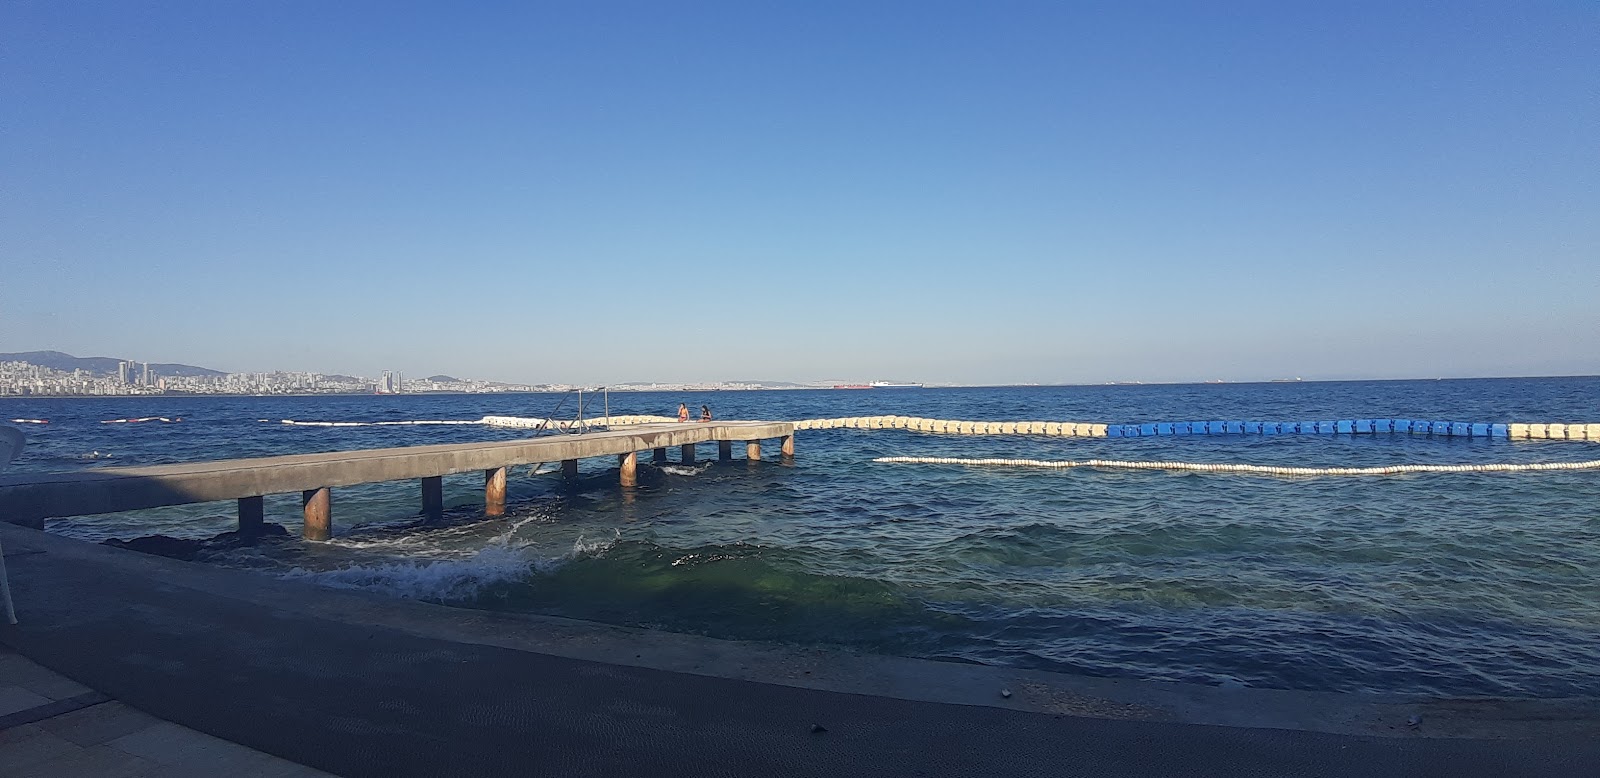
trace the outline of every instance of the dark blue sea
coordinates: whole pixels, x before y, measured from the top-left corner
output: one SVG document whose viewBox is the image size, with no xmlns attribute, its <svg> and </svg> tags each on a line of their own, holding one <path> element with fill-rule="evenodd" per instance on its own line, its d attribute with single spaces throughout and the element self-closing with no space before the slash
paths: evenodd
<svg viewBox="0 0 1600 778">
<path fill-rule="evenodd" d="M 548 467 L 515 470 L 508 517 L 483 517 L 480 474 L 446 478 L 447 520 L 417 527 L 417 485 L 397 483 L 334 490 L 335 541 L 274 540 L 250 550 L 212 554 L 210 562 L 468 607 L 541 613 L 710 635 L 1108 676 L 1289 689 L 1537 697 L 1600 696 L 1600 471 L 1298 478 L 1212 473 L 1060 471 L 873 463 L 888 455 L 1065 459 L 1108 458 L 1319 466 L 1600 460 L 1600 443 L 1393 435 L 1219 436 L 1118 439 L 975 437 L 842 429 L 799 433 L 796 460 L 680 465 L 626 493 L 602 460 L 585 461 L 582 488 L 564 492 Z M 679 402 L 710 405 L 719 418 L 793 419 L 888 414 L 950 419 L 1139 422 L 1227 419 L 1286 421 L 1377 417 L 1479 421 L 1600 422 L 1600 378 L 1381 382 L 611 394 L 610 412 L 672 415 Z M 551 415 L 563 398 L 553 395 L 0 399 L 0 419 L 41 418 L 16 469 L 46 471 L 521 437 L 522 431 L 473 426 L 296 427 L 279 420 L 379 421 Z M 50 522 L 54 532 L 89 539 L 165 533 L 200 538 L 232 528 L 235 507 L 229 502 Z M 269 497 L 269 517 L 298 533 L 299 495 Z M 182 417 L 173 423 L 101 424 L 101 420 L 145 416 Z"/>
</svg>

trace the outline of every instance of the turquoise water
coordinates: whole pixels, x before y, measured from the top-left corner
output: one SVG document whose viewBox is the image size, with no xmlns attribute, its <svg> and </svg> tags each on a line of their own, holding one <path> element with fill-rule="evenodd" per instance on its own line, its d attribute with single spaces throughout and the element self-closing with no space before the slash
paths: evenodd
<svg viewBox="0 0 1600 778">
<path fill-rule="evenodd" d="M 1366 478 L 1289 478 L 1199 473 L 1014 470 L 872 463 L 885 455 L 1150 459 L 1292 465 L 1573 461 L 1600 458 L 1600 444 L 1391 435 L 1094 439 L 941 436 L 897 430 L 800 432 L 796 460 L 675 466 L 624 493 L 600 460 L 585 463 L 585 486 L 569 494 L 548 474 L 513 473 L 509 517 L 483 518 L 479 478 L 446 478 L 449 515 L 443 525 L 417 529 L 415 483 L 336 489 L 334 543 L 279 542 L 214 557 L 214 562 L 471 607 L 545 613 L 706 634 L 1112 676 L 1297 689 L 1549 697 L 1600 694 L 1600 472 L 1437 474 Z M 893 413 L 940 418 L 1142 422 L 1195 419 L 1434 418 L 1461 421 L 1600 421 L 1600 378 L 1222 385 L 630 394 L 611 396 L 611 411 L 668 414 L 681 402 L 710 404 L 719 417 L 792 419 Z M 17 468 L 49 470 L 514 437 L 520 432 L 476 427 L 289 428 L 277 419 L 364 421 L 548 414 L 558 397 L 520 396 L 18 400 L 0 402 L 0 417 L 46 417 Z M 52 522 L 52 530 L 91 539 L 162 532 L 204 537 L 232 526 L 230 503 Z M 299 496 L 269 497 L 269 516 L 294 527 Z M 173 424 L 100 425 L 102 419 L 154 415 L 185 419 Z"/>
</svg>

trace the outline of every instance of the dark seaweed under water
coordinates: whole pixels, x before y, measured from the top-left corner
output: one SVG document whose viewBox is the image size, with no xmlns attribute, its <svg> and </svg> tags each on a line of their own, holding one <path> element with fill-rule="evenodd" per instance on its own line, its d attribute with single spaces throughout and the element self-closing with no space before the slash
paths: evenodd
<svg viewBox="0 0 1600 778">
<path fill-rule="evenodd" d="M 1159 472 L 1043 471 L 872 463 L 883 455 L 1154 459 L 1296 465 L 1568 461 L 1600 458 L 1600 444 L 1393 435 L 1088 439 L 942 436 L 898 430 L 801 432 L 796 461 L 677 466 L 626 493 L 599 460 L 585 463 L 586 486 L 564 493 L 548 473 L 513 475 L 511 516 L 490 520 L 481 516 L 481 478 L 446 478 L 450 514 L 443 526 L 415 529 L 416 485 L 384 484 L 336 490 L 334 543 L 278 542 L 211 561 L 465 606 L 562 615 L 699 633 L 1111 676 L 1312 690 L 1557 697 L 1600 693 L 1600 472 L 1441 474 L 1363 478 L 1298 478 Z M 1600 378 L 1216 385 L 613 394 L 612 412 L 670 413 L 680 401 L 709 404 L 723 418 L 789 419 L 896 413 L 940 418 L 1143 421 L 1206 419 L 1284 420 L 1387 417 L 1477 421 L 1600 421 Z M 486 414 L 547 415 L 560 398 L 545 395 L 292 398 L 143 398 L 0 401 L 0 418 L 42 418 L 17 469 L 52 470 L 517 437 L 522 433 L 475 426 L 312 428 L 281 425 L 279 419 L 358 421 L 477 418 Z M 232 525 L 232 505 L 210 504 L 52 522 L 53 531 L 93 539 L 155 533 L 205 537 Z M 298 496 L 269 498 L 271 515 L 293 526 Z M 180 423 L 101 425 L 99 420 L 141 416 L 183 417 Z"/>
</svg>

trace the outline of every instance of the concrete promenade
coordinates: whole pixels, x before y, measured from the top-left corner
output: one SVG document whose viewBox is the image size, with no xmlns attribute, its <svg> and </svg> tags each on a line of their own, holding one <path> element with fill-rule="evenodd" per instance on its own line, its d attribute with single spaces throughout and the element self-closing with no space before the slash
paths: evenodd
<svg viewBox="0 0 1600 778">
<path fill-rule="evenodd" d="M 328 774 L 157 718 L 60 676 L 0 644 L 0 774 L 12 778 L 76 778 L 80 776 L 134 778 L 182 775 L 245 778 L 312 778 Z"/>
<path fill-rule="evenodd" d="M 144 467 L 109 468 L 65 473 L 25 473 L 0 476 L 0 519 L 40 529 L 47 518 L 109 513 L 199 502 L 238 500 L 240 531 L 249 532 L 263 523 L 262 495 L 300 492 L 303 498 L 306 538 L 325 541 L 332 533 L 332 487 L 420 478 L 420 503 L 425 514 L 443 510 L 441 476 L 476 471 L 484 472 L 486 512 L 492 516 L 504 513 L 508 467 L 560 461 L 567 476 L 576 476 L 578 459 L 616 456 L 623 487 L 636 485 L 637 451 L 652 451 L 657 464 L 666 462 L 669 447 L 679 448 L 679 462 L 694 462 L 698 443 L 719 442 L 719 459 L 731 459 L 733 442 L 744 442 L 746 458 L 761 459 L 761 440 L 777 439 L 782 456 L 794 455 L 793 424 L 785 422 L 729 421 L 724 422 L 647 424 L 606 431 L 491 442 L 433 445 L 187 463 Z"/>
<path fill-rule="evenodd" d="M 340 775 L 659 775 L 714 776 L 910 775 L 1551 776 L 1600 774 L 1600 729 L 1593 700 L 1528 703 L 1373 702 L 1364 696 L 1323 695 L 1080 679 L 1055 674 L 723 641 L 553 619 L 458 610 L 153 557 L 0 525 L 22 623 L 0 629 L 0 640 L 47 667 L 145 712 L 273 755 Z M 1424 716 L 1420 727 L 1406 727 L 1407 712 Z"/>
</svg>

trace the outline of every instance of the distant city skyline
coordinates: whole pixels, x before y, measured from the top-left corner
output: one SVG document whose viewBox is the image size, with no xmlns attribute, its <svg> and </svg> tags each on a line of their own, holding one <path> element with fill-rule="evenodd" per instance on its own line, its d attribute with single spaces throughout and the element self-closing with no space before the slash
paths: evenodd
<svg viewBox="0 0 1600 778">
<path fill-rule="evenodd" d="M 580 4 L 180 3 L 10 3 L 0 6 L 1 100 L 11 109 L 0 164 L 0 349 L 131 355 L 239 371 L 472 376 L 489 381 L 627 382 L 897 380 L 978 385 L 1600 374 L 1600 100 L 1600 27 L 1589 4 L 1008 4 Z"/>
<path fill-rule="evenodd" d="M 31 352 L 80 361 L 118 362 L 116 371 L 51 368 L 24 358 L 27 354 L 0 352 L 0 396 L 41 396 L 179 394 L 391 394 L 537 392 L 611 389 L 616 391 L 871 388 L 867 382 L 835 378 L 791 382 L 762 379 L 706 379 L 690 381 L 637 380 L 607 383 L 575 383 L 556 380 L 509 382 L 454 377 L 437 373 L 407 382 L 402 371 L 383 370 L 374 378 L 346 371 L 323 373 L 308 371 L 216 371 L 201 366 L 168 363 L 154 367 L 178 368 L 178 372 L 164 376 L 148 362 L 100 357 L 76 357 L 55 350 Z M 1000 385 L 1075 385 L 1070 382 L 1015 382 L 1011 383 L 915 382 L 916 386 L 950 387 Z M 1210 378 L 1204 381 L 1095 381 L 1076 385 L 1188 383 L 1257 383 Z M 1416 376 L 1393 380 L 1426 380 L 1434 378 L 1511 378 L 1515 376 Z M 1293 376 L 1258 381 L 1355 380 L 1361 379 L 1321 379 Z M 890 387 L 903 384 L 878 380 L 870 383 Z"/>
</svg>

